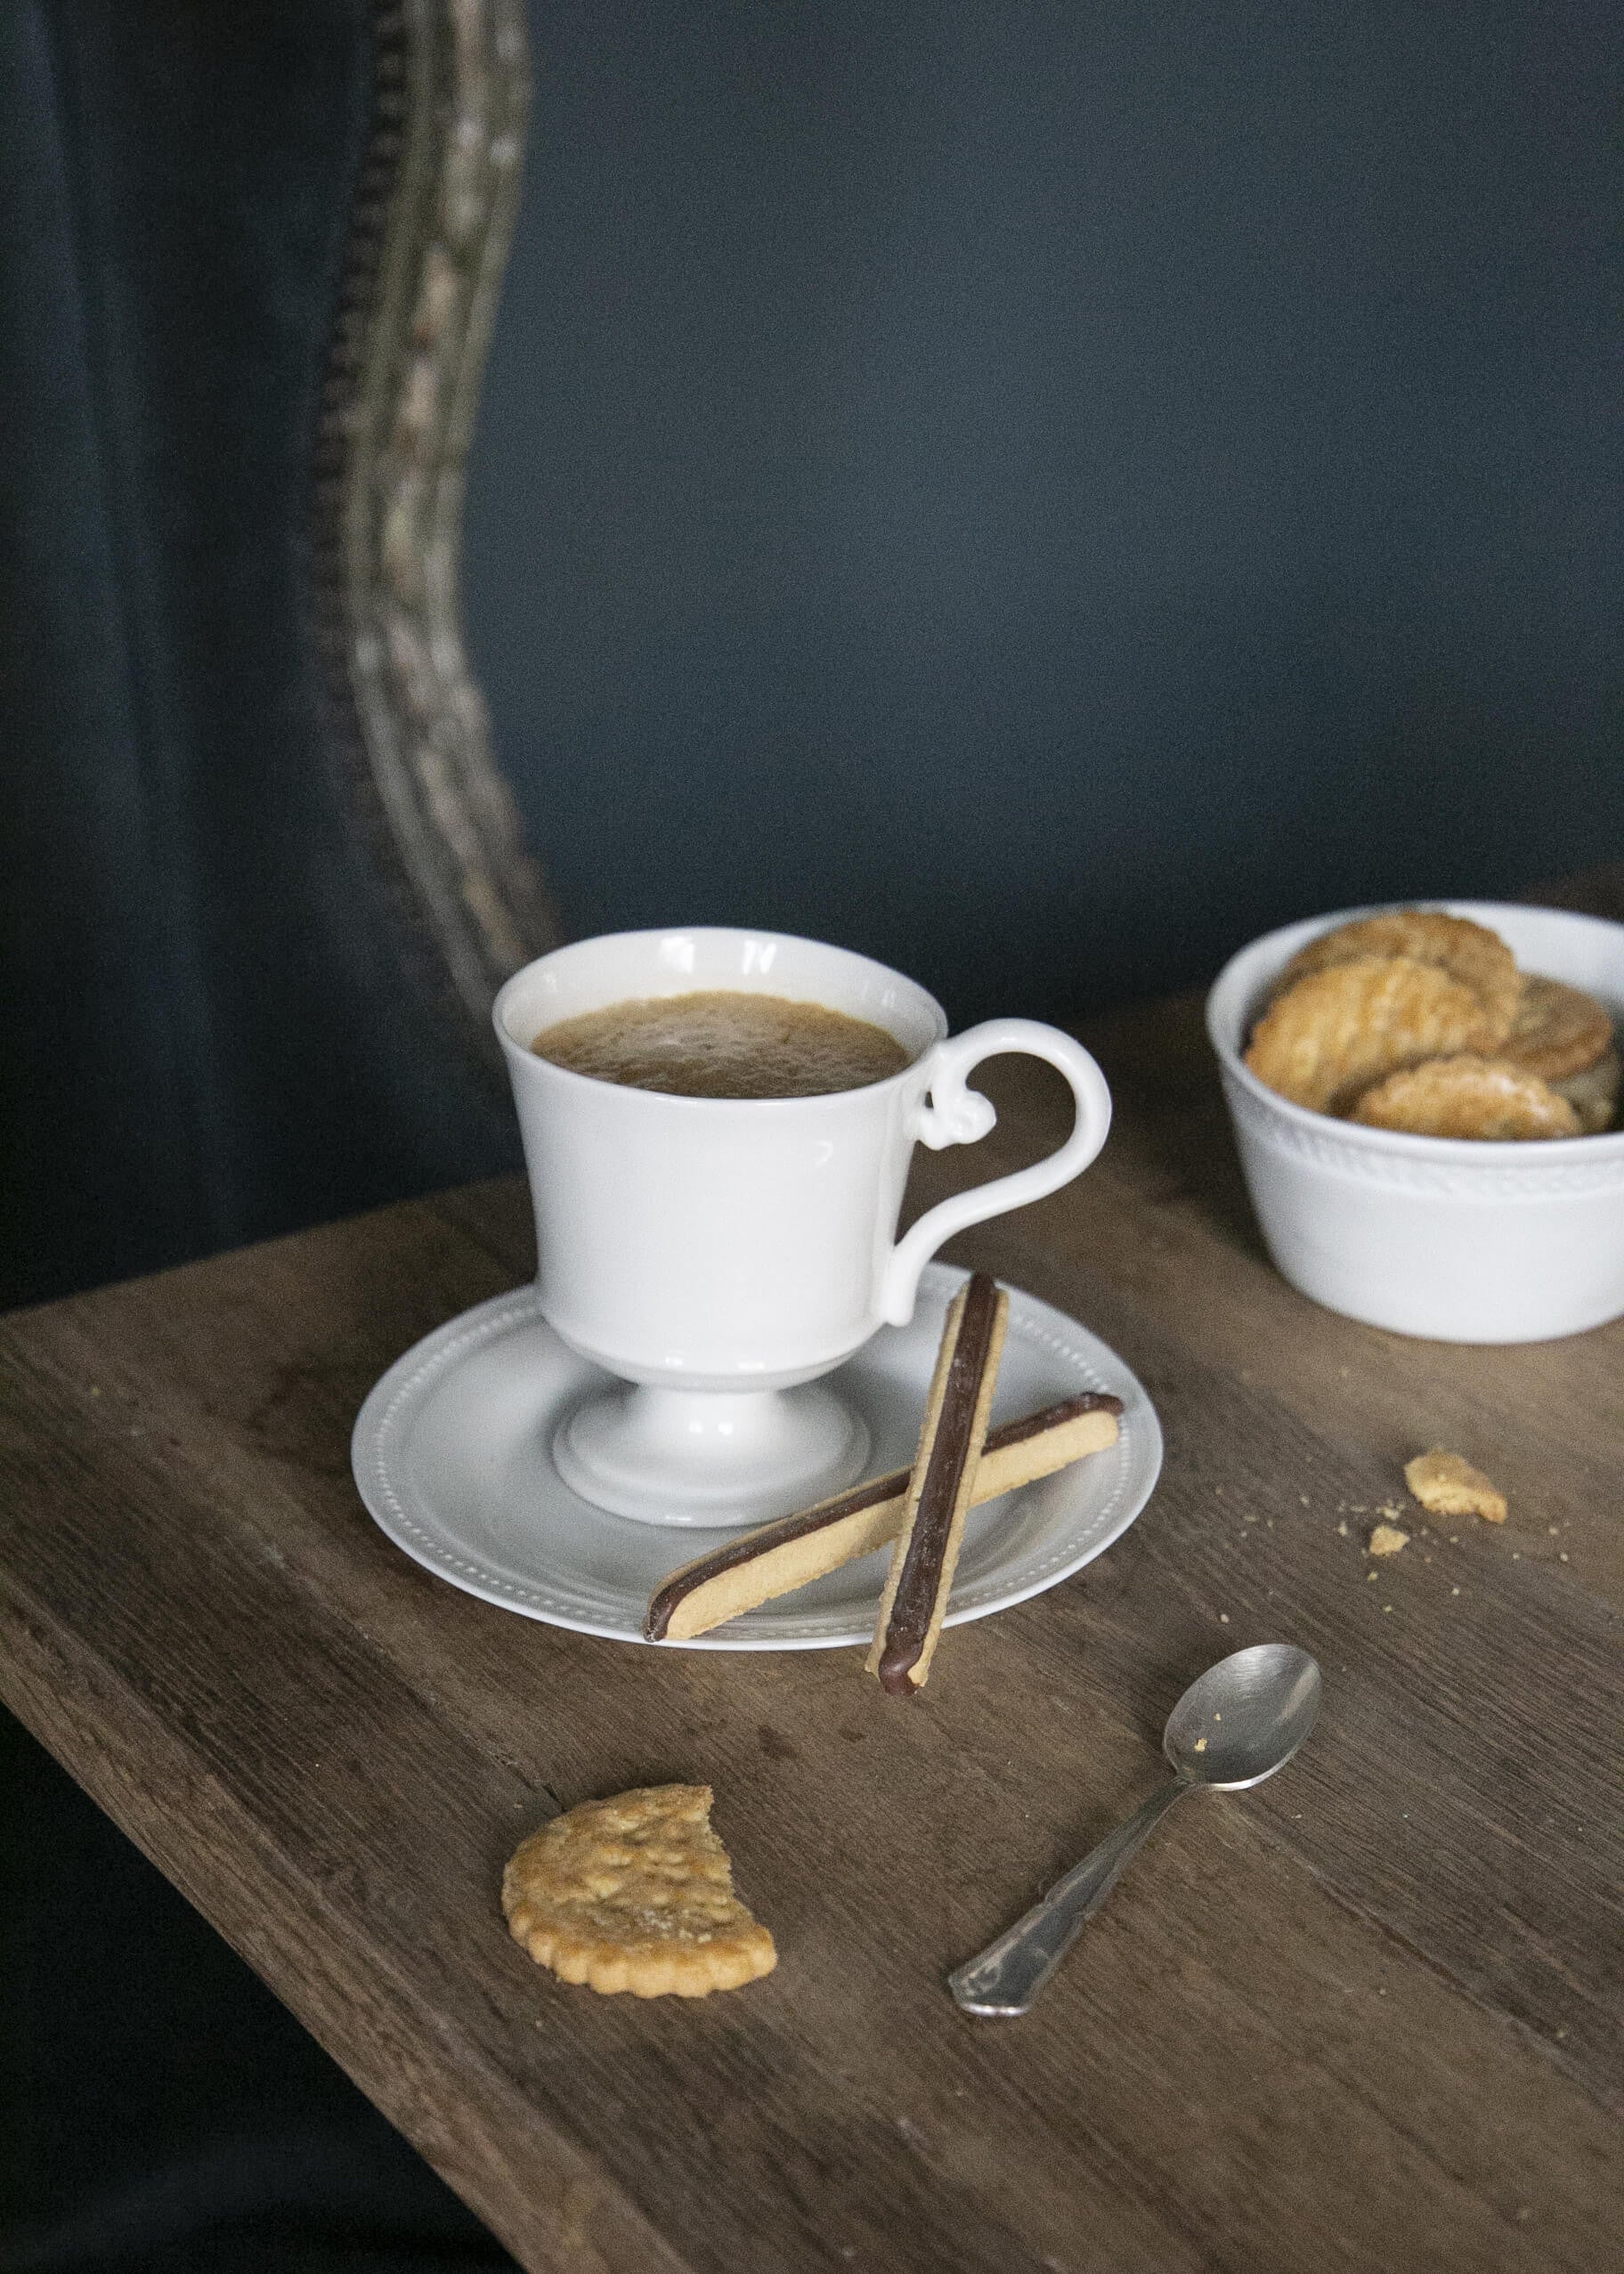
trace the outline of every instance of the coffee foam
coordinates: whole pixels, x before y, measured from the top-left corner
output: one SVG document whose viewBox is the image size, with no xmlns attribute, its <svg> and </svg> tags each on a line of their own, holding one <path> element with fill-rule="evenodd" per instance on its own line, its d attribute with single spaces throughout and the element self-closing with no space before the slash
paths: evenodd
<svg viewBox="0 0 1624 2274">
<path fill-rule="evenodd" d="M 781 1098 L 824 1094 L 865 1086 L 900 1072 L 913 1055 L 885 1028 L 825 1006 L 751 992 L 712 990 L 665 997 L 627 1000 L 543 1029 L 530 1044 L 534 1053 L 567 1069 L 611 1083 L 678 1095 L 725 1099 Z"/>
</svg>

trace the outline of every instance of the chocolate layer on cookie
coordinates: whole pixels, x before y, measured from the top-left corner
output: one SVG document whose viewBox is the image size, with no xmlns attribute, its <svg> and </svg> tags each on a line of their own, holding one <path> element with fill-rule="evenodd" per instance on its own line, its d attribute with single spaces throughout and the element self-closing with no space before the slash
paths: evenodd
<svg viewBox="0 0 1624 2274">
<path fill-rule="evenodd" d="M 890 1695 L 914 1695 L 927 1679 L 952 1583 L 1000 1360 L 1008 1313 L 1008 1295 L 983 1273 L 973 1275 L 949 1311 L 897 1541 L 867 1666 Z"/>
<path fill-rule="evenodd" d="M 742 1533 L 679 1568 L 664 1580 L 650 1599 L 643 1632 L 650 1641 L 689 1639 L 894 1540 L 901 1527 L 912 1471 L 902 1467 L 852 1487 L 815 1506 Z M 1116 1442 L 1122 1400 L 1108 1393 L 1086 1392 L 987 1431 L 972 1493 L 972 1505 L 980 1505 L 1052 1474 Z"/>
</svg>

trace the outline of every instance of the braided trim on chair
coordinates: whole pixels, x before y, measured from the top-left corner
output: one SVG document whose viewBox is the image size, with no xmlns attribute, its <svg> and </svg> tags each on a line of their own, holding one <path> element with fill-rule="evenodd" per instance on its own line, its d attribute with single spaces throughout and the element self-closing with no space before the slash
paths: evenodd
<svg viewBox="0 0 1624 2274">
<path fill-rule="evenodd" d="M 371 94 L 315 440 L 313 571 L 317 629 L 336 730 L 364 835 L 404 920 L 420 967 L 488 1063 L 497 1058 L 488 1015 L 494 991 L 514 969 L 563 938 L 538 868 L 524 849 L 514 798 L 491 754 L 488 714 L 463 648 L 459 583 L 466 461 L 518 198 L 531 77 L 522 0 L 373 0 Z"/>
</svg>

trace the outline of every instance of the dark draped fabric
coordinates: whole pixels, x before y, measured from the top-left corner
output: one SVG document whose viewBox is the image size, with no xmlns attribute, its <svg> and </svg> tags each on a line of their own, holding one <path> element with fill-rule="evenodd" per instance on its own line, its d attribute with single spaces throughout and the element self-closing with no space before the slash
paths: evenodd
<svg viewBox="0 0 1624 2274">
<path fill-rule="evenodd" d="M 0 12 L 0 1303 L 36 1300 L 506 1165 L 516 1154 L 494 1095 L 401 979 L 393 919 L 348 824 L 322 720 L 305 577 L 311 434 L 369 73 L 369 21 L 362 0 L 20 0 Z M 483 2230 L 227 1949 L 16 1726 L 0 1716 L 0 2262 L 11 2274 L 337 2274 L 508 2264 Z"/>
<path fill-rule="evenodd" d="M 4 1166 L 0 1300 L 35 1300 L 504 1166 L 515 1157 L 505 1115 L 403 980 L 390 914 L 344 812 L 342 780 L 325 735 L 308 601 L 309 454 L 369 69 L 367 7 L 354 0 L 28 0 L 0 12 L 5 191 L 0 381 L 8 407 L 4 483 L 0 961 Z"/>
</svg>

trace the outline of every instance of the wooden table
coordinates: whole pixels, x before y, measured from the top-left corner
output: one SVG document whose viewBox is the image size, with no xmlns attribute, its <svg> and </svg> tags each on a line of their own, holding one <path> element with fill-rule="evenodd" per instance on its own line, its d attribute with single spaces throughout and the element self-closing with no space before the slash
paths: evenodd
<svg viewBox="0 0 1624 2274">
<path fill-rule="evenodd" d="M 1167 1433 L 1165 1477 L 1146 1514 L 1108 1556 L 1038 1601 L 946 1637 L 922 1701 L 885 1700 L 850 1653 L 735 1657 L 628 1648 L 551 1631 L 454 1593 L 394 1551 L 363 1515 L 347 1469 L 350 1425 L 369 1385 L 418 1336 L 531 1270 L 527 1205 L 508 1183 L 402 1207 L 0 1322 L 0 1687 L 8 1703 L 247 1959 L 529 2268 L 758 2273 L 851 2267 L 939 2274 L 1607 2268 L 1621 2252 L 1620 1604 L 1624 1596 L 1624 1323 L 1559 1344 L 1490 1351 L 1418 1344 L 1317 1311 L 1268 1267 L 1245 1202 L 1193 1002 L 1127 1012 L 1089 1033 L 1116 1091 L 1117 1130 L 1082 1182 L 959 1250 L 1076 1314 L 1119 1349 L 1152 1392 Z M 597 1998 L 546 1976 L 507 1937 L 496 1897 L 504 1857 L 556 1806 L 665 1778 L 710 1782 L 742 1888 L 780 1944 L 771 1979 L 700 2004 Z M 1190 1676 L 1232 1646 L 1271 1636 L 1307 1645 L 1327 1673 L 1320 1729 L 1290 1772 L 1252 1795 L 1188 1804 L 1130 1873 L 1030 2018 L 990 2025 L 960 2016 L 942 1980 L 1156 1782 L 1162 1718 Z M 1441 1442 L 1469 1452 L 1511 1495 L 1507 1526 L 1458 1522 L 1373 1566 L 1362 1540 L 1411 1452 Z M 995 1150 L 1005 1165 L 1048 1143 L 1062 1109 L 1043 1070 L 1007 1069 Z M 985 1154 L 923 1160 L 914 1204 L 989 1165 Z"/>
</svg>

